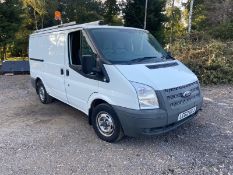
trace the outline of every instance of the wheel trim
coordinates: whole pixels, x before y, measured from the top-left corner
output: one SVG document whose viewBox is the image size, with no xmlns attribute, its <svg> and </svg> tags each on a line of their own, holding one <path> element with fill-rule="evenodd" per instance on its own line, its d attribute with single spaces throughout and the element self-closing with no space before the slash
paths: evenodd
<svg viewBox="0 0 233 175">
<path fill-rule="evenodd" d="M 101 112 L 97 115 L 96 120 L 97 127 L 99 131 L 102 135 L 103 135 L 107 137 L 109 137 L 113 135 L 115 129 L 115 125 L 113 119 L 110 114 L 109 114 L 105 112 Z"/>
<path fill-rule="evenodd" d="M 45 91 L 43 87 L 40 87 L 39 90 L 39 96 L 42 101 L 46 100 L 45 99 Z"/>
</svg>

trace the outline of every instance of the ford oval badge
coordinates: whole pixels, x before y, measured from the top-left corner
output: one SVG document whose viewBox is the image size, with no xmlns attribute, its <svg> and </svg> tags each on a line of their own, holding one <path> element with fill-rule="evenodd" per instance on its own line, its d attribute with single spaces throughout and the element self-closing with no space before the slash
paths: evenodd
<svg viewBox="0 0 233 175">
<path fill-rule="evenodd" d="M 187 91 L 183 93 L 182 96 L 183 97 L 185 98 L 190 96 L 192 93 L 191 91 Z"/>
</svg>

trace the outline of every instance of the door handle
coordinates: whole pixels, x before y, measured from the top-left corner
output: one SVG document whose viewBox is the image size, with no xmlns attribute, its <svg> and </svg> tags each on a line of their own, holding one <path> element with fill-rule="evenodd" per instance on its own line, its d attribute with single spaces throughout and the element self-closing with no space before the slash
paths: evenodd
<svg viewBox="0 0 233 175">
<path fill-rule="evenodd" d="M 64 70 L 62 68 L 60 71 L 61 75 L 64 75 Z"/>
<path fill-rule="evenodd" d="M 67 68 L 66 72 L 66 76 L 69 76 L 69 70 Z"/>
</svg>

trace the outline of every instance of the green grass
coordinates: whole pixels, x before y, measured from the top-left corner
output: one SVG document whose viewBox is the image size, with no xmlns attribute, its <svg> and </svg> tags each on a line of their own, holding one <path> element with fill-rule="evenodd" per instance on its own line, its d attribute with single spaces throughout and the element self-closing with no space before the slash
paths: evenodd
<svg viewBox="0 0 233 175">
<path fill-rule="evenodd" d="M 28 57 L 9 57 L 11 58 L 6 58 L 5 61 L 28 61 L 29 60 Z M 1 59 L 0 61 L 0 65 L 2 65 Z"/>
<path fill-rule="evenodd" d="M 10 57 L 12 58 L 7 58 L 4 60 L 9 61 L 22 61 L 26 60 L 27 62 L 28 58 L 26 57 Z"/>
</svg>

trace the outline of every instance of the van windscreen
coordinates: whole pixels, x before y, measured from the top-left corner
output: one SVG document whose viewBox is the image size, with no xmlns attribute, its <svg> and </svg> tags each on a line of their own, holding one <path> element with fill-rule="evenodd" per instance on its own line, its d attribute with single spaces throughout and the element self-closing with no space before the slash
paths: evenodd
<svg viewBox="0 0 233 175">
<path fill-rule="evenodd" d="M 90 34 L 99 51 L 103 56 L 104 58 L 114 64 L 125 64 L 142 63 L 162 62 L 169 58 L 165 51 L 158 42 L 151 34 L 147 32 L 142 30 L 123 28 L 95 28 L 93 29 L 89 29 Z"/>
</svg>

